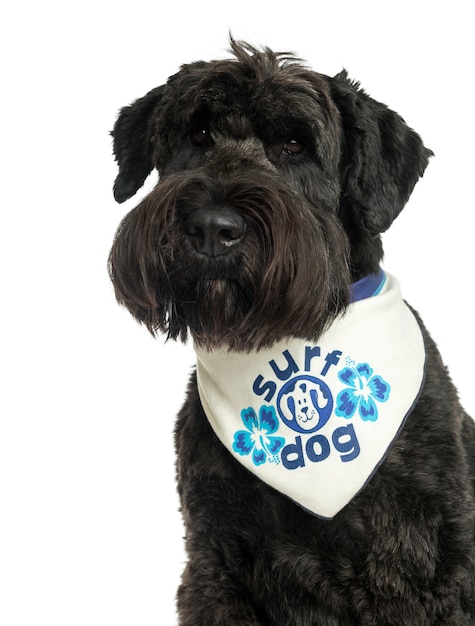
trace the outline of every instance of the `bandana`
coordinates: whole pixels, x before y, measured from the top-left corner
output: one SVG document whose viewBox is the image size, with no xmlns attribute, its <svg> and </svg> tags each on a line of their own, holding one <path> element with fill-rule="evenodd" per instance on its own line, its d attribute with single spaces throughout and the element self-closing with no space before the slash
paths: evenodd
<svg viewBox="0 0 475 626">
<path fill-rule="evenodd" d="M 205 352 L 196 348 L 198 387 L 201 401 L 210 424 L 221 442 L 238 461 L 262 480 L 317 516 L 330 520 L 364 488 L 385 458 L 419 397 L 424 381 L 425 351 L 421 330 L 413 314 L 403 300 L 398 280 L 381 270 L 378 275 L 366 277 L 352 286 L 352 301 L 346 310 L 315 343 L 293 338 L 274 344 L 271 348 L 251 353 L 238 353 L 223 349 Z"/>
</svg>

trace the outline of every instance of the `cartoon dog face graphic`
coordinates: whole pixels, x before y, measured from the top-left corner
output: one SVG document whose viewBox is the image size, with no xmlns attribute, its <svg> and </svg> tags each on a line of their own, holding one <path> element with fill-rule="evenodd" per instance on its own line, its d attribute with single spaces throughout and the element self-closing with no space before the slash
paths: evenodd
<svg viewBox="0 0 475 626">
<path fill-rule="evenodd" d="M 298 432 L 313 432 L 323 427 L 330 417 L 333 409 L 333 399 L 329 388 L 323 381 L 314 377 L 303 375 L 290 380 L 281 388 L 277 401 L 278 410 L 281 418 L 289 427 Z"/>
</svg>

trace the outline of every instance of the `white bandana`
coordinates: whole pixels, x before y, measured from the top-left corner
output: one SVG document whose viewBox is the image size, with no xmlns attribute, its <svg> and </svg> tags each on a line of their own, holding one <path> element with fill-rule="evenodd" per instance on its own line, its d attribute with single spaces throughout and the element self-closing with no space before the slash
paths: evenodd
<svg viewBox="0 0 475 626">
<path fill-rule="evenodd" d="M 225 349 L 209 352 L 196 349 L 199 396 L 208 419 L 217 436 L 234 457 L 261 479 L 319 517 L 331 519 L 365 486 L 384 459 L 419 396 L 424 380 L 425 349 L 420 328 L 414 316 L 401 297 L 399 282 L 393 276 L 381 272 L 382 280 L 376 294 L 350 304 L 346 311 L 315 343 L 293 338 L 274 344 L 271 348 L 252 353 L 235 353 Z"/>
</svg>

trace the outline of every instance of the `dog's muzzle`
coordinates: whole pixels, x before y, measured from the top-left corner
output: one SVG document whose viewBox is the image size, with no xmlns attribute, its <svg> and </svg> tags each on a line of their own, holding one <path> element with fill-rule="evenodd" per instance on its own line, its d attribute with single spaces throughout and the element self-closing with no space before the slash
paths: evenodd
<svg viewBox="0 0 475 626">
<path fill-rule="evenodd" d="M 200 208 L 196 209 L 188 216 L 185 226 L 185 231 L 192 244 L 197 251 L 210 257 L 214 257 L 228 253 L 234 247 L 241 242 L 246 230 L 246 225 L 242 216 L 230 207 L 216 208 Z"/>
</svg>

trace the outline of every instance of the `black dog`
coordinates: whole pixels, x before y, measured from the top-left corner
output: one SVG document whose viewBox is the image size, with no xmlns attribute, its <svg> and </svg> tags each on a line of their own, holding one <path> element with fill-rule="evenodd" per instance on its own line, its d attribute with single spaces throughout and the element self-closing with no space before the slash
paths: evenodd
<svg viewBox="0 0 475 626">
<path fill-rule="evenodd" d="M 233 60 L 187 64 L 168 81 L 121 111 L 113 131 L 115 154 L 120 168 L 113 192 L 119 203 L 133 196 L 155 166 L 161 177 L 156 187 L 121 223 L 110 254 L 109 267 L 118 300 L 151 331 L 186 340 L 190 333 L 197 351 L 197 367 L 176 427 L 179 491 L 187 532 L 188 562 L 178 594 L 178 610 L 182 626 L 349 626 L 354 624 L 408 626 L 475 624 L 475 425 L 465 413 L 434 344 L 418 317 L 400 298 L 397 280 L 381 271 L 381 235 L 401 211 L 432 154 L 397 114 L 369 97 L 343 73 L 332 78 L 312 72 L 290 54 L 277 54 L 232 41 Z"/>
</svg>

